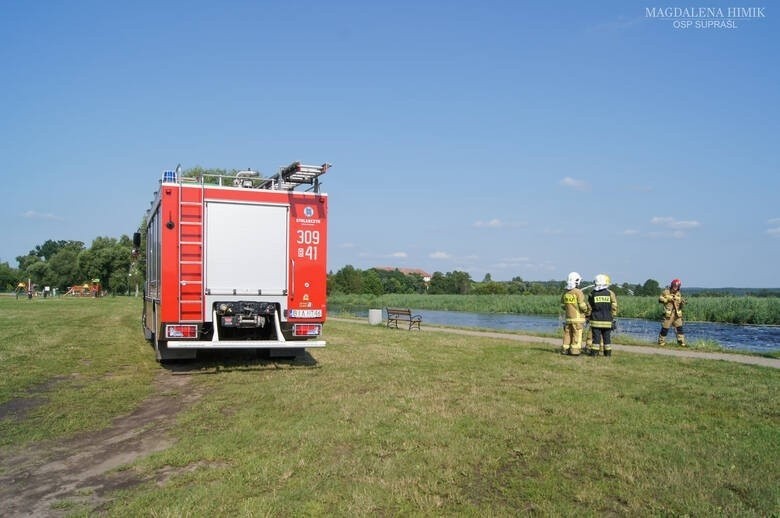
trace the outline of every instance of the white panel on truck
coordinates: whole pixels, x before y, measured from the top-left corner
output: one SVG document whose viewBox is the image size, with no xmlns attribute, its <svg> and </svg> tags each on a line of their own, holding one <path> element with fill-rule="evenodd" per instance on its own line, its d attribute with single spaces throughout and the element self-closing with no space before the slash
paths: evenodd
<svg viewBox="0 0 780 518">
<path fill-rule="evenodd" d="M 206 231 L 204 244 L 205 278 L 207 293 L 218 294 L 254 295 L 263 294 L 282 294 L 287 287 L 289 207 L 282 205 L 270 205 L 206 201 Z"/>
</svg>

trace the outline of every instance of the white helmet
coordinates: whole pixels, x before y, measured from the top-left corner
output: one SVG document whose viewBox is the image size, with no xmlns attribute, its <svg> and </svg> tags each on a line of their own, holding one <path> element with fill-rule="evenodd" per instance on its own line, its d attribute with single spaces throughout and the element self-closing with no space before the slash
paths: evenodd
<svg viewBox="0 0 780 518">
<path fill-rule="evenodd" d="M 610 284 L 610 280 L 608 275 L 604 274 L 599 274 L 595 276 L 594 285 L 595 283 L 595 290 L 602 290 L 607 288 Z"/>
<path fill-rule="evenodd" d="M 578 287 L 581 281 L 581 277 L 579 273 L 575 272 L 569 272 L 567 280 L 567 289 L 572 289 Z"/>
</svg>

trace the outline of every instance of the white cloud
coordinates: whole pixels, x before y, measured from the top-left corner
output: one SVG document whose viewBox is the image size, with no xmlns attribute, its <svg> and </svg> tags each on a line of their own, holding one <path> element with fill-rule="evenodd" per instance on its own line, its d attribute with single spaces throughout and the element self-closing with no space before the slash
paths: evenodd
<svg viewBox="0 0 780 518">
<path fill-rule="evenodd" d="M 502 219 L 494 218 L 492 220 L 486 221 L 479 220 L 474 223 L 472 227 L 479 228 L 502 228 L 506 227 L 515 228 L 526 227 L 528 223 L 520 221 L 513 221 L 507 222 L 500 220 Z"/>
<path fill-rule="evenodd" d="M 408 256 L 409 255 L 405 252 L 395 252 L 391 254 L 391 257 L 396 258 L 407 258 Z"/>
<path fill-rule="evenodd" d="M 663 226 L 663 227 L 675 230 L 682 230 L 696 228 L 701 225 L 698 221 L 692 220 L 678 220 L 672 217 L 659 217 L 657 216 L 652 218 L 650 222 L 655 225 Z"/>
<path fill-rule="evenodd" d="M 585 181 L 579 180 L 570 177 L 566 177 L 559 181 L 559 185 L 570 188 L 580 191 L 590 191 L 590 186 Z"/>
<path fill-rule="evenodd" d="M 627 229 L 623 231 L 623 235 L 627 236 L 631 236 L 638 235 L 639 233 L 639 231 L 635 229 Z"/>
<path fill-rule="evenodd" d="M 448 253 L 441 251 L 437 251 L 430 254 L 429 253 L 429 258 L 433 259 L 448 260 L 452 258 L 452 256 Z"/>
<path fill-rule="evenodd" d="M 479 220 L 475 222 L 473 226 L 479 228 L 499 228 L 505 225 L 500 219 L 495 218 L 488 221 L 483 221 Z"/>
<path fill-rule="evenodd" d="M 22 217 L 26 219 L 36 220 L 55 221 L 61 221 L 64 219 L 52 213 L 43 213 L 33 210 L 28 210 L 22 214 Z"/>
<path fill-rule="evenodd" d="M 765 230 L 766 234 L 772 237 L 780 238 L 780 218 L 772 218 L 767 220 L 766 224 L 770 227 Z"/>
</svg>

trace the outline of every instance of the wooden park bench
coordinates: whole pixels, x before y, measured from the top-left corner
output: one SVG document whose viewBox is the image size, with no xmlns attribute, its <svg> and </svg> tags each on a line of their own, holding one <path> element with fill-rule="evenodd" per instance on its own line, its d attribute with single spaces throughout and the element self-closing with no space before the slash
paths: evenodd
<svg viewBox="0 0 780 518">
<path fill-rule="evenodd" d="M 421 330 L 420 326 L 422 321 L 422 315 L 412 315 L 411 309 L 393 308 L 386 307 L 387 319 L 387 327 L 392 327 L 399 328 L 399 322 L 403 322 L 406 327 L 407 323 L 409 331 L 413 329 Z"/>
</svg>

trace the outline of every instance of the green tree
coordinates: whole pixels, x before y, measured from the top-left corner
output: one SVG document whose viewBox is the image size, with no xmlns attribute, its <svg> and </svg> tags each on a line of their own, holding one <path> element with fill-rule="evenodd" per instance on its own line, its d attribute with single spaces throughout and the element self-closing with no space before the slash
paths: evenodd
<svg viewBox="0 0 780 518">
<path fill-rule="evenodd" d="M 62 291 L 70 286 L 81 281 L 78 264 L 78 256 L 79 252 L 71 248 L 62 248 L 47 261 L 53 277 L 53 286 Z"/>
<path fill-rule="evenodd" d="M 335 293 L 363 293 L 362 286 L 362 276 L 361 271 L 355 268 L 351 265 L 347 265 L 330 277 L 328 284 L 328 291 Z"/>
<path fill-rule="evenodd" d="M 435 295 L 440 294 L 444 294 L 453 293 L 453 289 L 451 286 L 451 279 L 447 277 L 441 272 L 433 272 L 429 286 L 429 293 Z"/>
<path fill-rule="evenodd" d="M 31 253 L 24 256 L 17 256 L 16 259 L 20 272 L 24 275 L 28 275 L 27 271 L 30 266 L 43 260 L 40 257 Z"/>
<path fill-rule="evenodd" d="M 29 266 L 26 271 L 31 280 L 39 289 L 43 286 L 49 286 L 56 285 L 56 276 L 46 261 L 39 261 Z"/>
<path fill-rule="evenodd" d="M 48 261 L 60 251 L 67 248 L 78 251 L 82 250 L 84 247 L 84 243 L 80 241 L 66 240 L 61 240 L 57 241 L 51 240 L 47 240 L 41 245 L 37 245 L 34 250 L 30 251 L 28 255 L 33 255 Z"/>
<path fill-rule="evenodd" d="M 648 279 L 636 292 L 637 295 L 652 296 L 658 296 L 662 291 L 659 284 L 656 280 L 652 279 Z"/>
<path fill-rule="evenodd" d="M 362 273 L 362 293 L 376 295 L 382 295 L 384 291 L 381 280 L 375 269 L 371 269 Z"/>
<path fill-rule="evenodd" d="M 13 291 L 20 280 L 20 271 L 11 267 L 8 262 L 4 262 L 0 264 L 0 290 Z"/>
<path fill-rule="evenodd" d="M 79 270 L 84 278 L 89 280 L 99 279 L 102 285 L 114 293 L 127 292 L 129 284 L 130 265 L 132 260 L 132 243 L 128 236 L 124 235 L 118 239 L 106 237 L 95 238 L 90 248 L 81 252 L 78 257 Z"/>
<path fill-rule="evenodd" d="M 459 271 L 454 271 L 443 274 L 440 272 L 435 272 L 430 282 L 429 293 L 434 294 L 465 294 L 470 292 L 472 281 L 468 273 Z"/>
<path fill-rule="evenodd" d="M 492 282 L 494 281 L 484 282 L 478 283 L 472 288 L 472 293 L 482 295 L 488 295 L 507 294 L 509 291 L 507 283 L 501 282 Z"/>
</svg>

